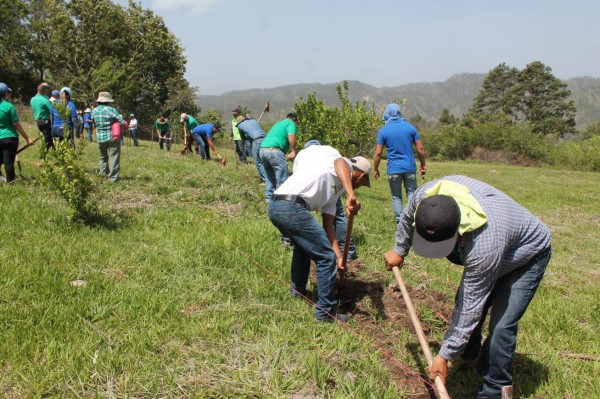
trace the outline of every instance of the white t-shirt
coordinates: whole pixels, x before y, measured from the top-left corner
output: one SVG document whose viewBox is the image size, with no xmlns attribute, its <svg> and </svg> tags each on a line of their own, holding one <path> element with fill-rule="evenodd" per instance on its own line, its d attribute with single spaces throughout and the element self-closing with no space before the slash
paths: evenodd
<svg viewBox="0 0 600 399">
<path fill-rule="evenodd" d="M 132 129 L 137 129 L 137 119 L 133 118 L 130 121 L 129 126 L 130 131 Z"/>
<path fill-rule="evenodd" d="M 342 183 L 336 174 L 334 164 L 335 159 L 342 158 L 339 152 L 330 146 L 317 145 L 313 145 L 299 152 L 295 158 L 293 170 L 293 175 L 288 178 L 274 193 L 276 195 L 296 195 L 301 197 L 306 203 L 309 211 L 319 210 L 323 214 L 335 215 L 337 201 L 344 191 Z M 352 171 L 351 162 L 344 158 L 348 164 Z"/>
</svg>

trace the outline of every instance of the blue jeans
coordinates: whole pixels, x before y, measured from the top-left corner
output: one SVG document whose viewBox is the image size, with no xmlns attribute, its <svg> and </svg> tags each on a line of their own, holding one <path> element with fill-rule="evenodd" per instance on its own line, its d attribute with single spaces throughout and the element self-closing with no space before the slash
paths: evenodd
<svg viewBox="0 0 600 399">
<path fill-rule="evenodd" d="M 243 141 L 246 153 L 246 157 L 251 157 L 253 156 L 252 147 L 252 141 L 248 139 L 244 140 Z"/>
<path fill-rule="evenodd" d="M 171 136 L 171 132 L 169 131 L 165 133 L 164 132 L 163 136 L 166 139 L 161 138 L 161 136 L 159 136 L 159 146 L 162 151 L 163 147 L 163 143 L 167 144 L 166 145 L 166 150 L 169 151 L 170 151 L 171 142 L 170 138 Z"/>
<path fill-rule="evenodd" d="M 87 136 L 88 142 L 92 142 L 92 127 L 84 127 L 87 133 Z"/>
<path fill-rule="evenodd" d="M 388 175 L 388 179 L 390 187 L 392 199 L 392 207 L 395 221 L 397 225 L 400 220 L 403 208 L 402 197 L 402 183 L 404 185 L 408 201 L 417 188 L 417 180 L 415 172 L 406 172 L 408 173 L 392 174 Z"/>
<path fill-rule="evenodd" d="M 286 201 L 271 201 L 268 208 L 268 214 L 271 221 L 280 231 L 284 235 L 289 236 L 294 243 L 293 255 L 291 266 L 291 287 L 305 296 L 310 269 L 311 260 L 315 262 L 318 288 L 318 298 L 315 316 L 319 319 L 329 319 L 328 313 L 335 316 L 335 309 L 336 301 L 335 294 L 337 271 L 336 259 L 335 254 L 324 230 L 308 210 L 299 204 Z"/>
<path fill-rule="evenodd" d="M 138 141 L 137 133 L 137 129 L 130 129 L 130 133 L 133 140 L 134 146 L 139 146 Z"/>
<path fill-rule="evenodd" d="M 260 154 L 259 153 L 261 144 L 264 138 L 262 137 L 257 139 L 253 140 L 252 145 L 252 156 L 261 181 L 261 182 L 266 183 L 267 178 L 264 166 L 260 158 Z"/>
<path fill-rule="evenodd" d="M 283 152 L 277 149 L 264 149 L 260 149 L 260 157 L 265 169 L 266 177 L 265 186 L 266 184 L 265 193 L 265 199 L 267 203 L 272 201 L 274 191 L 287 179 L 289 175 L 287 161 Z"/>
<path fill-rule="evenodd" d="M 336 203 L 336 212 L 335 216 L 334 225 L 339 246 L 339 247 L 343 254 L 345 245 L 345 241 L 347 232 L 347 220 L 343 206 L 340 198 Z M 351 235 L 349 244 L 348 255 L 348 259 L 352 260 L 357 258 L 356 249 L 354 241 Z"/>
<path fill-rule="evenodd" d="M 518 329 L 518 323 L 532 299 L 539 285 L 551 256 L 551 250 L 546 250 L 538 255 L 527 264 L 501 277 L 496 283 L 491 294 L 486 303 L 482 317 L 477 327 L 472 333 L 469 341 L 463 352 L 462 357 L 468 359 L 477 359 L 476 370 L 483 379 L 483 386 L 479 389 L 477 398 L 482 399 L 501 398 L 501 392 L 502 386 L 512 386 L 512 360 L 515 349 Z M 488 312 L 491 307 L 488 336 L 481 346 L 482 329 Z"/>
<path fill-rule="evenodd" d="M 244 141 L 242 140 L 234 140 L 235 144 L 235 149 L 239 159 L 241 163 L 247 163 L 247 156 Z"/>
<path fill-rule="evenodd" d="M 199 145 L 200 155 L 201 159 L 205 159 L 210 160 L 210 156 L 208 142 L 206 136 L 205 136 L 201 134 L 197 134 L 193 133 L 193 136 L 195 140 L 198 144 Z"/>
</svg>

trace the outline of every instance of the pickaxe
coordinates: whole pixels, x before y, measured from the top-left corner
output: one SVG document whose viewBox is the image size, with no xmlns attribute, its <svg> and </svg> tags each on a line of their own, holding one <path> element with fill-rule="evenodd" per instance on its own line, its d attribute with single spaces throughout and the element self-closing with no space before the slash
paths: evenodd
<svg viewBox="0 0 600 399">
<path fill-rule="evenodd" d="M 260 122 L 261 119 L 265 113 L 270 111 L 270 103 L 267 101 L 265 105 L 265 107 L 258 119 L 257 122 Z"/>
</svg>

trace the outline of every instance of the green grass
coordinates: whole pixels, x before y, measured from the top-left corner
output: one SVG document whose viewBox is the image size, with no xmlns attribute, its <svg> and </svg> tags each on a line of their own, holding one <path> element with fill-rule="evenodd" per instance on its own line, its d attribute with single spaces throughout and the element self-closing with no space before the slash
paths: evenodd
<svg viewBox="0 0 600 399">
<path fill-rule="evenodd" d="M 93 226 L 68 223 L 66 204 L 36 180 L 37 151 L 33 148 L 21 154 L 24 174 L 29 178 L 10 187 L 0 186 L 0 225 L 3 231 L 0 241 L 0 397 L 15 398 L 134 398 L 149 397 L 174 398 L 386 398 L 409 397 L 407 389 L 391 384 L 383 358 L 370 344 L 370 337 L 351 322 L 364 339 L 337 325 L 315 323 L 312 310 L 304 301 L 292 300 L 286 295 L 291 253 L 280 247 L 278 233 L 266 217 L 266 205 L 253 166 L 235 163 L 233 150 L 225 150 L 230 161 L 225 169 L 215 162 L 201 162 L 198 157 L 179 157 L 176 145 L 170 154 L 158 151 L 157 143 L 142 142 L 141 148 L 124 147 L 122 157 L 122 181 L 114 185 L 95 177 L 100 190 L 103 219 Z M 430 163 L 428 180 L 454 173 L 481 179 L 501 189 L 539 216 L 552 230 L 555 251 L 544 282 L 521 323 L 515 366 L 516 397 L 531 398 L 600 397 L 600 363 L 564 356 L 564 352 L 600 356 L 600 275 L 596 249 L 600 240 L 600 176 L 596 174 L 482 163 Z M 386 178 L 358 191 L 364 207 L 353 225 L 365 273 L 383 270 L 383 253 L 392 247 L 394 230 Z M 409 256 L 403 273 L 409 286 L 436 289 L 452 299 L 462 270 L 445 262 Z M 409 349 L 418 343 L 412 329 L 399 331 L 381 322 L 397 350 L 393 355 L 422 374 L 424 360 L 415 358 Z M 478 383 L 474 373 L 451 371 L 448 389 L 454 398 L 471 397 Z M 441 341 L 445 330 L 430 308 L 418 311 L 433 327 L 432 346 Z M 85 166 L 92 172 L 97 166 L 98 156 L 95 142 L 86 148 Z M 385 274 L 386 286 L 394 281 L 392 274 Z M 85 280 L 85 286 L 72 286 L 74 280 Z"/>
</svg>

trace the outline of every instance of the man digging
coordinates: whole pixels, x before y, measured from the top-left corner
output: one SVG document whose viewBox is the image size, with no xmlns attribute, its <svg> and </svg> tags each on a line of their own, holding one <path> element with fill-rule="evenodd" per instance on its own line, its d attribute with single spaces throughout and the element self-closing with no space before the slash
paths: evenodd
<svg viewBox="0 0 600 399">
<path fill-rule="evenodd" d="M 307 295 L 306 287 L 309 275 L 311 260 L 315 262 L 318 288 L 318 300 L 316 304 L 315 316 L 318 321 L 333 321 L 333 317 L 340 322 L 347 322 L 349 318 L 346 314 L 336 314 L 336 300 L 335 296 L 337 269 L 343 267 L 343 256 L 338 244 L 334 227 L 334 221 L 336 210 L 336 201 L 346 191 L 346 206 L 348 213 L 356 215 L 362 205 L 356 197 L 354 190 L 362 186 L 370 187 L 369 177 L 371 170 L 370 162 L 362 157 L 356 157 L 350 160 L 342 157 L 333 147 L 313 145 L 301 152 L 309 152 L 308 157 L 312 162 L 303 163 L 294 169 L 294 174 L 290 177 L 276 190 L 268 208 L 268 214 L 271 221 L 278 229 L 294 243 L 291 267 L 291 285 L 290 292 L 292 296 Z M 322 214 L 323 226 L 310 213 L 318 209 Z"/>
<path fill-rule="evenodd" d="M 439 374 L 445 382 L 448 370 L 447 361 L 459 358 L 468 361 L 476 361 L 476 370 L 484 381 L 477 394 L 478 399 L 512 399 L 512 360 L 516 345 L 518 323 L 536 292 L 551 255 L 551 237 L 548 227 L 526 209 L 505 194 L 488 184 L 463 176 L 449 176 L 425 184 L 414 193 L 402 213 L 397 229 L 394 248 L 385 254 L 386 268 L 390 270 L 395 266 L 401 268 L 411 246 L 417 255 L 429 258 L 446 258 L 451 262 L 465 267 L 457 292 L 452 321 L 438 354 L 429 370 L 429 377 L 433 380 Z M 490 314 L 488 335 L 482 345 L 482 329 L 488 310 Z"/>
</svg>

